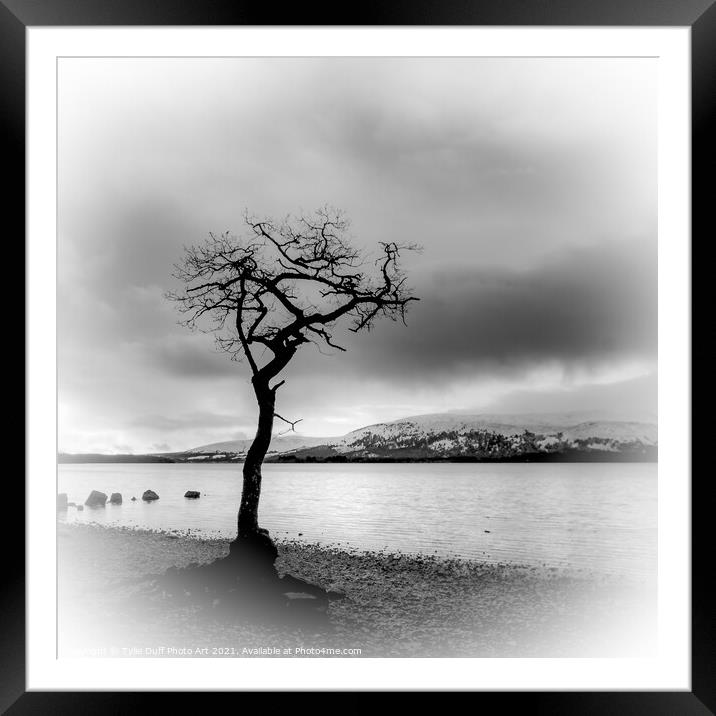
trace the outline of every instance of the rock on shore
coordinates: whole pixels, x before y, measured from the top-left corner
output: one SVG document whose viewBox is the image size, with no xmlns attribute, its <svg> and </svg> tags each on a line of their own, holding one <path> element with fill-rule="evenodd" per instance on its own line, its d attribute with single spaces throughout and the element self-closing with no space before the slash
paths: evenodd
<svg viewBox="0 0 716 716">
<path fill-rule="evenodd" d="M 85 501 L 85 505 L 90 507 L 94 507 L 105 506 L 107 499 L 107 495 L 101 491 L 92 490 L 90 494 Z"/>
</svg>

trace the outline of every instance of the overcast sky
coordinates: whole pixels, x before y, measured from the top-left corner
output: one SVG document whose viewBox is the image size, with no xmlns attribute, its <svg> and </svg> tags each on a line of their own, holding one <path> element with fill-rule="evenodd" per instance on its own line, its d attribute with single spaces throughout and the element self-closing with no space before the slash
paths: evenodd
<svg viewBox="0 0 716 716">
<path fill-rule="evenodd" d="M 357 243 L 368 248 L 383 240 L 416 241 L 425 249 L 404 262 L 420 302 L 411 305 L 407 327 L 389 321 L 349 339 L 349 352 L 326 357 L 307 345 L 285 372 L 277 410 L 292 419 L 300 418 L 303 435 L 336 435 L 375 422 L 429 412 L 522 412 L 607 409 L 626 417 L 656 412 L 656 60 L 642 59 L 320 59 L 61 59 L 59 69 L 59 234 L 58 238 L 59 448 L 67 452 L 184 450 L 204 443 L 254 435 L 256 412 L 247 366 L 216 352 L 211 336 L 187 332 L 163 292 L 177 286 L 170 274 L 185 245 L 201 242 L 210 231 L 242 233 L 243 211 L 277 217 L 330 204 L 346 211 Z"/>
</svg>

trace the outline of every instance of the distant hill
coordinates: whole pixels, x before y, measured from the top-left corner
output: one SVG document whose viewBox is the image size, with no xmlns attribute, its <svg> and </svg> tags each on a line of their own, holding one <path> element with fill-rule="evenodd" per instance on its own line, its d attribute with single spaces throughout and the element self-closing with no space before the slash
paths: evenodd
<svg viewBox="0 0 716 716">
<path fill-rule="evenodd" d="M 657 422 L 614 419 L 603 413 L 589 412 L 547 414 L 468 414 L 448 413 L 421 415 L 363 427 L 338 438 L 303 437 L 291 435 L 274 438 L 267 459 L 281 461 L 460 460 L 655 460 L 657 453 Z M 194 457 L 189 459 L 215 459 L 210 453 L 227 453 L 226 457 L 245 454 L 252 441 L 242 440 L 207 445 L 188 451 L 195 455 L 203 454 L 203 458 Z"/>
<path fill-rule="evenodd" d="M 283 460 L 323 460 L 406 459 L 410 460 L 443 459 L 517 460 L 525 458 L 558 459 L 568 456 L 580 459 L 613 459 L 619 457 L 631 459 L 656 459 L 657 427 L 655 423 L 618 420 L 593 420 L 573 422 L 584 416 L 579 414 L 511 415 L 486 414 L 470 415 L 448 413 L 416 416 L 368 426 L 351 432 L 342 438 L 324 441 L 323 445 L 303 448 L 282 456 Z"/>
<path fill-rule="evenodd" d="M 299 435 L 290 434 L 292 435 L 274 436 L 271 440 L 270 453 L 279 453 L 319 445 L 324 443 L 330 438 L 320 437 L 303 437 Z M 232 453 L 243 454 L 248 450 L 253 440 L 251 439 L 241 439 L 229 441 L 218 442 L 205 445 L 190 449 L 187 453 L 224 453 L 228 452 Z"/>
<path fill-rule="evenodd" d="M 294 462 L 404 461 L 446 460 L 465 461 L 653 461 L 657 460 L 658 438 L 656 422 L 624 419 L 610 419 L 604 413 L 573 413 L 547 414 L 475 414 L 445 413 L 414 416 L 364 427 L 337 438 L 306 437 L 294 434 L 274 436 L 267 457 L 269 461 Z M 148 455 L 59 455 L 58 462 L 241 462 L 252 441 L 243 439 L 206 444 L 183 452 Z"/>
<path fill-rule="evenodd" d="M 337 441 L 323 440 L 328 444 L 356 446 L 369 435 L 386 443 L 398 443 L 410 441 L 411 437 L 423 436 L 432 440 L 435 436 L 450 432 L 462 436 L 476 432 L 489 432 L 506 436 L 522 435 L 525 431 L 546 436 L 562 433 L 564 440 L 575 440 L 593 437 L 624 441 L 637 439 L 649 444 L 657 444 L 657 427 L 655 423 L 614 420 L 582 420 L 583 413 L 511 415 L 489 414 L 468 415 L 447 413 L 415 416 L 367 426 L 351 432 Z"/>
</svg>

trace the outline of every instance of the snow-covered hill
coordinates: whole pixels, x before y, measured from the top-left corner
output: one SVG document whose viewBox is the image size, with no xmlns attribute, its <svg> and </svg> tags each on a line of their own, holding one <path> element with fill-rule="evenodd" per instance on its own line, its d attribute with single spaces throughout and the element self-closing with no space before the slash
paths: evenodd
<svg viewBox="0 0 716 716">
<path fill-rule="evenodd" d="M 604 415 L 592 413 L 538 414 L 513 415 L 444 413 L 415 416 L 363 427 L 339 438 L 318 438 L 293 435 L 279 436 L 273 439 L 269 456 L 291 459 L 333 459 L 340 456 L 350 459 L 402 458 L 407 459 L 455 458 L 514 459 L 524 455 L 559 455 L 569 453 L 597 453 L 648 454 L 653 457 L 657 446 L 657 426 L 655 422 L 607 419 Z M 189 452 L 210 453 L 214 452 L 242 454 L 249 448 L 250 439 L 211 444 L 196 448 Z"/>
<path fill-rule="evenodd" d="M 581 415 L 455 415 L 449 414 L 420 416 L 364 428 L 348 435 L 335 447 L 336 451 L 369 458 L 393 455 L 416 458 L 460 458 L 510 459 L 533 454 L 563 454 L 568 452 L 631 453 L 657 446 L 656 424 L 621 421 L 592 420 L 574 423 Z"/>
</svg>

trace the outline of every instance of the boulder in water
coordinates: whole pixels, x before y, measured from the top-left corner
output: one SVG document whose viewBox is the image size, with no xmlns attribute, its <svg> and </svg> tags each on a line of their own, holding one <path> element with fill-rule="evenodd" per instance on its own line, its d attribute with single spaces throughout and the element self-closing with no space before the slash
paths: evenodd
<svg viewBox="0 0 716 716">
<path fill-rule="evenodd" d="M 112 493 L 110 497 L 109 502 L 112 504 L 122 504 L 122 497 L 121 493 Z"/>
<path fill-rule="evenodd" d="M 67 493 L 59 493 L 57 496 L 57 511 L 66 511 L 68 507 L 68 500 Z"/>
<path fill-rule="evenodd" d="M 99 491 L 93 490 L 90 494 L 86 500 L 84 504 L 87 506 L 94 507 L 105 506 L 107 499 L 107 495 L 104 493 Z"/>
<path fill-rule="evenodd" d="M 151 490 L 147 490 L 143 493 L 142 498 L 142 500 L 147 501 L 151 501 L 158 500 L 159 498 L 158 494 Z"/>
<path fill-rule="evenodd" d="M 185 498 L 196 499 L 200 497 L 200 493 L 201 492 L 197 491 L 190 490 L 186 492 L 184 496 Z"/>
</svg>

